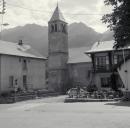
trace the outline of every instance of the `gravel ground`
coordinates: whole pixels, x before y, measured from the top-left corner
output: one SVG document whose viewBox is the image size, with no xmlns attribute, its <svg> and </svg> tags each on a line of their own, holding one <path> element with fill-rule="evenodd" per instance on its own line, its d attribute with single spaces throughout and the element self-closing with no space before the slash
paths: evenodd
<svg viewBox="0 0 130 128">
<path fill-rule="evenodd" d="M 60 96 L 58 97 L 53 97 L 41 99 L 26 101 L 13 104 L 0 104 L 0 128 L 130 128 L 130 102 L 123 103 L 117 102 L 96 102 L 76 103 L 63 103 L 65 96 Z"/>
</svg>

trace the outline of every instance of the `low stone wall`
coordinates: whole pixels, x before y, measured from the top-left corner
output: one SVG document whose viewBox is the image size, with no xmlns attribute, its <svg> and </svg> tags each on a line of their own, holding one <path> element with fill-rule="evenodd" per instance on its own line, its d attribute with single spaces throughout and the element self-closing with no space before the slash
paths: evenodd
<svg viewBox="0 0 130 128">
<path fill-rule="evenodd" d="M 28 94 L 30 93 L 20 94 L 22 95 L 19 94 L 11 96 L 3 97 L 2 95 L 0 98 L 0 104 L 6 104 L 18 102 L 23 101 L 34 99 L 46 97 L 51 96 L 57 96 L 62 94 L 60 93 L 56 93 L 52 92 L 50 93 L 43 93 L 37 94 L 39 93 L 34 93 Z"/>
<path fill-rule="evenodd" d="M 82 98 L 66 98 L 64 102 L 67 103 L 80 102 L 104 102 L 117 101 L 122 100 L 120 98 L 110 99 L 96 99 Z"/>
<path fill-rule="evenodd" d="M 126 91 L 128 92 L 124 92 L 124 95 L 126 99 L 130 101 L 130 91 Z"/>
<path fill-rule="evenodd" d="M 9 104 L 7 103 L 13 103 L 26 100 L 35 99 L 36 97 L 36 95 L 32 94 L 33 95 L 27 94 L 29 95 L 25 94 L 27 95 L 22 95 L 10 96 L 4 97 L 0 97 L 0 104 L 7 104 L 5 103 Z"/>
</svg>

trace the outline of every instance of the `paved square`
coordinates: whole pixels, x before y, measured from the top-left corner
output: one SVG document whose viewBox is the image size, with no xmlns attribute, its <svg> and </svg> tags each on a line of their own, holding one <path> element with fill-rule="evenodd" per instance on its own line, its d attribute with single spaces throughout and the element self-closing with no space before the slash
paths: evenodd
<svg viewBox="0 0 130 128">
<path fill-rule="evenodd" d="M 130 128 L 130 102 L 125 103 L 107 102 L 97 102 L 77 103 L 63 103 L 63 100 L 65 96 L 58 96 L 60 97 L 47 98 L 16 103 L 14 104 L 9 104 L 3 105 L 5 104 L 0 104 L 0 128 Z"/>
</svg>

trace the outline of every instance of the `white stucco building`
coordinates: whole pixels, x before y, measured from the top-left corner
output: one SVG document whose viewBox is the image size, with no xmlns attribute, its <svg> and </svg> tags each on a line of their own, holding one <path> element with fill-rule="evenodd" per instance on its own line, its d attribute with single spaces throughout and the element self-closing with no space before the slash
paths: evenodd
<svg viewBox="0 0 130 128">
<path fill-rule="evenodd" d="M 0 93 L 10 91 L 14 89 L 14 88 L 18 88 L 22 90 L 37 89 L 41 89 L 45 88 L 45 75 L 46 67 L 45 69 L 46 63 L 46 58 L 41 55 L 33 49 L 32 50 L 31 46 L 23 44 L 21 40 L 19 43 L 14 43 L 10 42 L 0 41 Z"/>
<path fill-rule="evenodd" d="M 122 49 L 119 49 L 117 50 L 113 48 L 114 44 L 114 40 L 110 41 L 108 41 L 96 42 L 89 51 L 86 51 L 86 53 L 90 55 L 92 59 L 93 67 L 93 81 L 96 86 L 100 89 L 106 89 L 115 88 L 113 89 L 119 88 L 123 88 L 125 84 L 124 79 L 123 77 L 127 78 L 126 77 L 125 75 L 121 75 L 121 73 L 117 71 L 118 64 L 122 61 L 123 61 L 123 54 Z M 129 56 L 130 54 L 130 47 L 129 47 L 125 49 L 124 53 L 125 57 Z"/>
<path fill-rule="evenodd" d="M 121 62 L 119 64 L 117 70 L 118 68 L 118 72 L 123 82 L 124 86 L 124 92 L 128 93 L 127 94 L 126 96 L 128 96 L 126 97 L 130 99 L 130 56 L 128 56 L 123 58 L 125 59 Z"/>
</svg>

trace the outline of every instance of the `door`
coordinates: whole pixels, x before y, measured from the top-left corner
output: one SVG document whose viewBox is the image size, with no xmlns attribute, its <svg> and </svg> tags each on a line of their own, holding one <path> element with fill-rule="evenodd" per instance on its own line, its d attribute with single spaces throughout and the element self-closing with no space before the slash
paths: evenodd
<svg viewBox="0 0 130 128">
<path fill-rule="evenodd" d="M 23 86 L 27 91 L 27 76 L 25 75 L 23 75 Z"/>
</svg>

